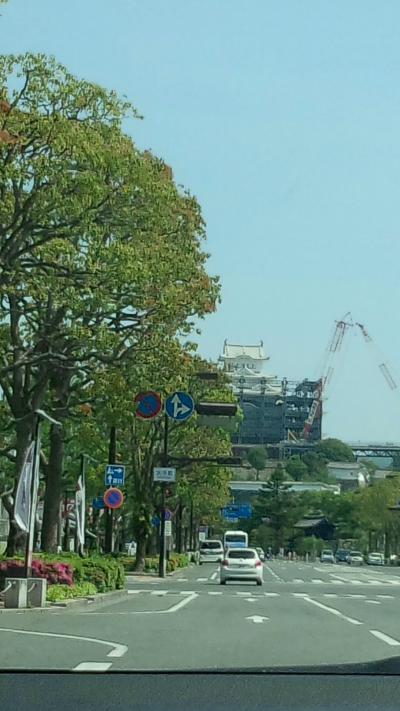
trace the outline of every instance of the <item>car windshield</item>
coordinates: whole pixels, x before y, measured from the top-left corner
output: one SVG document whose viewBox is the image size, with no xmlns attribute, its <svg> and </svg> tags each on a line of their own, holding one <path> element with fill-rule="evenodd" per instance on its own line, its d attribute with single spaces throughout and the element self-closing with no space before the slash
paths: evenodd
<svg viewBox="0 0 400 711">
<path fill-rule="evenodd" d="M 400 0 L 115 0 L 0 0 L 0 669 L 82 672 L 284 669 L 290 672 L 318 666 L 343 671 L 343 665 L 387 662 L 400 671 L 400 332 L 398 328 L 400 296 Z M 210 708 L 220 700 L 210 684 Z M 166 689 L 164 706 L 173 706 L 175 699 Z"/>
<path fill-rule="evenodd" d="M 242 549 L 243 550 L 230 550 L 228 553 L 228 558 L 233 559 L 251 559 L 256 557 L 256 553 L 254 552 L 255 551 Z"/>
</svg>

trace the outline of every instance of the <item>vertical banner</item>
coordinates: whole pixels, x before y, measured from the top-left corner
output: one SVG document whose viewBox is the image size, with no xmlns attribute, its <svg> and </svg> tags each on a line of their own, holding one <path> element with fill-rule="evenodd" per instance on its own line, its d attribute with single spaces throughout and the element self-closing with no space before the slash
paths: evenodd
<svg viewBox="0 0 400 711">
<path fill-rule="evenodd" d="M 32 496 L 32 478 L 34 471 L 34 443 L 32 442 L 28 448 L 19 479 L 16 494 L 14 512 L 14 518 L 20 529 L 27 533 L 29 532 L 30 514 L 32 504 L 31 500 Z"/>
<path fill-rule="evenodd" d="M 81 474 L 78 480 L 77 489 L 75 495 L 75 513 L 76 527 L 78 543 L 83 546 L 85 542 L 85 510 L 86 506 L 85 497 L 85 483 L 84 478 Z"/>
</svg>

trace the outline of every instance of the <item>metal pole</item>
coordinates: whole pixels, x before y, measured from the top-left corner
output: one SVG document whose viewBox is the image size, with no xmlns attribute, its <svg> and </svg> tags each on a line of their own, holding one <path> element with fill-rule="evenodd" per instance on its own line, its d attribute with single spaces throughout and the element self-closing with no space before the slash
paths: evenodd
<svg viewBox="0 0 400 711">
<path fill-rule="evenodd" d="M 29 527 L 26 541 L 25 558 L 25 575 L 27 578 L 32 576 L 32 560 L 34 533 L 36 516 L 37 486 L 39 459 L 38 454 L 40 451 L 40 428 L 41 420 L 40 416 L 36 414 L 35 430 L 34 437 L 34 448 L 31 474 L 30 489 L 30 500 L 29 523 Z"/>
<path fill-rule="evenodd" d="M 164 578 L 166 575 L 166 548 L 165 529 L 166 499 L 166 482 L 161 482 L 161 495 L 162 493 L 161 505 L 160 540 L 159 569 L 159 577 Z M 163 444 L 162 467 L 168 467 L 168 417 L 166 413 L 164 415 L 164 439 Z"/>
<path fill-rule="evenodd" d="M 65 519 L 64 530 L 64 535 L 63 548 L 66 552 L 69 548 L 69 524 L 68 501 L 68 490 L 65 490 L 64 505 L 64 515 Z"/>
<path fill-rule="evenodd" d="M 114 510 L 106 507 L 105 512 L 106 519 L 105 526 L 105 553 L 113 553 L 113 525 L 114 515 Z M 110 430 L 109 453 L 108 464 L 116 464 L 116 427 L 112 426 Z"/>
<path fill-rule="evenodd" d="M 80 474 L 82 485 L 82 491 L 86 494 L 85 485 L 85 469 L 86 455 L 82 452 L 80 455 Z M 84 543 L 80 543 L 78 539 L 77 530 L 77 521 L 76 524 L 76 550 L 82 558 L 84 551 Z M 82 500 L 82 505 L 84 509 L 83 517 L 83 537 L 85 542 L 86 518 L 86 495 L 83 501 Z M 76 519 L 79 512 L 76 509 Z"/>
</svg>

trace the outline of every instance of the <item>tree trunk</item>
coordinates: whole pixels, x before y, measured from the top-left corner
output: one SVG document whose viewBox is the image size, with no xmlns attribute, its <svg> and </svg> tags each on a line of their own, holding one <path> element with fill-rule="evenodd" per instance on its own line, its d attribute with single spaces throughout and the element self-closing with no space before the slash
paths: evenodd
<svg viewBox="0 0 400 711">
<path fill-rule="evenodd" d="M 56 425 L 52 425 L 50 432 L 50 447 L 49 462 L 47 467 L 46 486 L 44 501 L 41 546 L 43 551 L 52 553 L 57 552 L 58 538 L 58 529 L 60 505 L 62 492 L 62 479 L 64 452 L 64 440 L 62 428 Z"/>
<path fill-rule="evenodd" d="M 139 535 L 136 540 L 137 544 L 137 548 L 136 555 L 134 570 L 140 572 L 144 570 L 145 565 L 146 549 L 147 545 L 148 535 Z"/>
</svg>

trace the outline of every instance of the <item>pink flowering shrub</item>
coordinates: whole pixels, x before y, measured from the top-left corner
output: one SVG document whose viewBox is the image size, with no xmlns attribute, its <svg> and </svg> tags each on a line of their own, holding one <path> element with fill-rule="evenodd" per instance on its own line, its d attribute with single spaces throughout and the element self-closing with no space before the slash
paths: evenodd
<svg viewBox="0 0 400 711">
<path fill-rule="evenodd" d="M 34 559 L 32 563 L 32 577 L 46 578 L 48 584 L 61 584 L 71 586 L 73 585 L 73 567 L 69 563 L 53 562 L 48 562 L 38 559 Z M 7 577 L 22 577 L 24 574 L 24 564 L 22 560 L 11 560 L 0 560 L 0 587 L 4 587 L 4 579 Z"/>
</svg>

